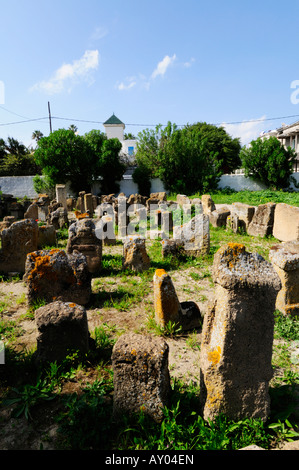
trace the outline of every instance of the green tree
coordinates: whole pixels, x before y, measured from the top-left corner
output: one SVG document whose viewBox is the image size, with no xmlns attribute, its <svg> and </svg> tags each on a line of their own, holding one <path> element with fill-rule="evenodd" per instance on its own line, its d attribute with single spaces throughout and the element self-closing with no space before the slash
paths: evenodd
<svg viewBox="0 0 299 470">
<path fill-rule="evenodd" d="M 34 155 L 32 154 L 19 155 L 7 154 L 4 158 L 0 160 L 0 176 L 19 176 L 34 175 L 41 172 L 41 171 L 35 160 Z"/>
<path fill-rule="evenodd" d="M 6 153 L 13 155 L 25 155 L 30 153 L 29 149 L 23 144 L 16 139 L 11 137 L 8 137 L 5 146 Z"/>
<path fill-rule="evenodd" d="M 240 168 L 241 164 L 240 153 L 241 149 L 240 138 L 232 138 L 223 127 L 219 127 L 205 122 L 199 122 L 192 125 L 185 126 L 191 130 L 195 130 L 200 133 L 201 137 L 207 139 L 207 148 L 212 152 L 217 152 L 217 157 L 220 162 L 221 160 L 221 169 L 222 173 L 231 173 L 236 169 Z"/>
<path fill-rule="evenodd" d="M 97 160 L 97 175 L 102 178 L 101 183 L 101 194 L 109 194 L 119 192 L 119 186 L 118 181 L 121 180 L 127 166 L 121 161 L 120 153 L 122 146 L 118 139 L 107 139 L 107 135 L 98 130 L 93 130 L 83 136 L 95 155 Z"/>
<path fill-rule="evenodd" d="M 219 157 L 219 152 L 210 144 L 208 136 L 200 131 L 199 126 L 186 126 L 180 130 L 176 125 L 169 122 L 163 130 L 161 124 L 154 129 L 142 131 L 138 136 L 137 151 L 136 158 L 138 166 L 142 169 L 143 175 L 147 174 L 149 178 L 157 177 L 162 180 L 166 189 L 175 192 L 183 192 L 186 194 L 191 194 L 198 191 L 205 191 L 217 188 L 218 182 L 222 172 L 223 159 Z"/>
<path fill-rule="evenodd" d="M 276 137 L 271 137 L 268 139 L 263 139 L 259 138 L 251 142 L 249 148 L 243 147 L 240 154 L 242 165 L 245 171 L 245 176 L 255 178 L 259 180 L 271 188 L 278 189 L 283 189 L 289 187 L 292 177 L 293 169 L 293 165 L 296 158 L 296 154 L 294 150 L 289 147 L 286 149 Z"/>
<path fill-rule="evenodd" d="M 121 150 L 122 146 L 121 142 L 116 138 L 112 138 L 103 141 L 102 152 L 100 156 L 99 169 L 99 173 L 102 178 L 101 185 L 101 193 L 104 194 L 115 193 L 119 191 L 119 182 L 122 178 L 126 168 L 125 164 L 121 162 L 119 155 Z"/>
<path fill-rule="evenodd" d="M 51 133 L 48 137 L 44 137 L 39 140 L 37 148 L 35 151 L 35 159 L 37 163 L 42 169 L 43 174 L 47 176 L 50 183 L 54 185 L 59 184 L 64 184 L 69 181 L 74 192 L 85 191 L 90 191 L 93 181 L 97 178 L 98 160 L 97 156 L 92 150 L 87 141 L 84 137 L 77 135 L 71 130 L 60 129 Z"/>
</svg>

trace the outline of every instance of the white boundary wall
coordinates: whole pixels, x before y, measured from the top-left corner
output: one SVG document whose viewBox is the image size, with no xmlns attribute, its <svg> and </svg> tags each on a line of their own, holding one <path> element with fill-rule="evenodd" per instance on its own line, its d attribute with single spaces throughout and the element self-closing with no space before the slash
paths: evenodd
<svg viewBox="0 0 299 470">
<path fill-rule="evenodd" d="M 33 187 L 33 176 L 17 176 L 15 177 L 0 177 L 0 190 L 5 194 L 10 194 L 15 197 L 22 198 L 26 196 L 32 200 L 38 196 Z M 241 174 L 232 174 L 230 175 L 223 175 L 220 180 L 218 187 L 221 189 L 229 187 L 237 191 L 244 190 L 249 190 L 254 191 L 266 189 L 266 186 L 261 183 L 248 178 Z M 127 196 L 138 193 L 138 186 L 133 181 L 131 175 L 125 175 L 125 176 L 120 183 L 120 192 L 123 192 Z M 153 179 L 151 182 L 151 193 L 164 191 L 163 183 L 158 179 Z M 97 194 L 99 191 L 99 185 L 95 185 L 92 189 L 92 193 Z M 299 172 L 293 174 L 293 175 L 299 184 Z M 67 193 L 70 197 L 72 194 L 68 185 L 67 186 Z M 291 186 L 296 189 L 292 184 Z"/>
</svg>

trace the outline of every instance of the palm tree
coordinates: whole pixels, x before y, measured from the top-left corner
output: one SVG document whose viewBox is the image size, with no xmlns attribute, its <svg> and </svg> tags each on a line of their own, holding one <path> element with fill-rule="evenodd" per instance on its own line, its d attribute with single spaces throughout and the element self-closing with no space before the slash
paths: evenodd
<svg viewBox="0 0 299 470">
<path fill-rule="evenodd" d="M 73 124 L 72 123 L 69 127 L 69 130 L 72 130 L 76 135 L 76 133 L 78 130 L 77 126 L 76 126 Z"/>
<path fill-rule="evenodd" d="M 37 141 L 37 142 L 43 137 L 43 133 L 41 131 L 37 130 L 35 131 L 34 131 L 32 135 L 32 139 Z"/>
</svg>

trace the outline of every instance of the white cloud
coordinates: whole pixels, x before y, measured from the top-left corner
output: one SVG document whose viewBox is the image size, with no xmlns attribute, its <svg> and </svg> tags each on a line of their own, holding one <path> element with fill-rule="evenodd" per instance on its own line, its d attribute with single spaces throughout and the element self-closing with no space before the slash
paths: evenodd
<svg viewBox="0 0 299 470">
<path fill-rule="evenodd" d="M 122 91 L 123 90 L 129 90 L 134 87 L 137 83 L 134 77 L 127 79 L 127 83 L 122 82 L 117 85 L 117 88 Z"/>
<path fill-rule="evenodd" d="M 192 57 L 191 59 L 183 64 L 184 66 L 184 67 L 188 68 L 192 66 L 192 65 L 195 61 L 195 58 Z"/>
<path fill-rule="evenodd" d="M 163 77 L 166 73 L 169 67 L 173 64 L 176 59 L 176 53 L 171 57 L 167 55 L 157 64 L 155 69 L 149 78 L 143 74 L 139 74 L 138 78 L 135 77 L 126 79 L 127 80 L 116 85 L 116 87 L 121 91 L 128 90 L 134 87 L 139 83 L 140 87 L 144 89 L 149 90 L 152 82 L 159 76 Z"/>
<path fill-rule="evenodd" d="M 156 68 L 153 72 L 151 76 L 152 79 L 155 79 L 158 75 L 164 76 L 169 66 L 175 61 L 176 57 L 175 53 L 172 57 L 169 57 L 167 54 L 163 59 L 163 60 L 159 62 Z"/>
<path fill-rule="evenodd" d="M 252 141 L 257 139 L 260 135 L 261 132 L 265 130 L 265 122 L 266 116 L 262 116 L 261 118 L 249 120 L 250 121 L 245 121 L 241 123 L 233 124 L 229 124 L 223 123 L 222 125 L 229 134 L 234 137 L 239 137 L 242 145 L 246 145 Z"/>
<path fill-rule="evenodd" d="M 62 92 L 66 87 L 70 91 L 73 85 L 81 81 L 89 81 L 91 84 L 91 77 L 90 72 L 97 69 L 99 62 L 99 54 L 98 50 L 87 50 L 82 57 L 71 64 L 63 64 L 60 68 L 56 70 L 52 77 L 48 80 L 37 83 L 30 90 L 37 90 L 46 92 L 50 94 L 56 94 Z"/>
</svg>

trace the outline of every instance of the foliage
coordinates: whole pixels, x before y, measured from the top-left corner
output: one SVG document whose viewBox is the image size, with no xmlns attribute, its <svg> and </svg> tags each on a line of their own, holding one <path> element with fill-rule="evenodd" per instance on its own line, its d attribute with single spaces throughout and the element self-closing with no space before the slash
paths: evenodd
<svg viewBox="0 0 299 470">
<path fill-rule="evenodd" d="M 33 175 L 40 172 L 40 168 L 36 163 L 33 155 L 28 153 L 27 154 L 21 155 L 8 154 L 1 160 L 0 167 L 0 176 L 20 176 Z"/>
<path fill-rule="evenodd" d="M 97 130 L 93 130 L 83 136 L 77 135 L 71 125 L 69 130 L 60 129 L 52 133 L 47 137 L 39 138 L 35 156 L 36 162 L 42 167 L 43 174 L 47 176 L 47 184 L 51 186 L 69 181 L 74 192 L 85 191 L 90 191 L 93 183 L 102 177 L 102 193 L 110 193 L 117 192 L 118 188 L 116 182 L 121 179 L 125 170 L 125 166 L 120 160 L 119 153 L 121 149 L 121 144 L 118 139 L 107 139 L 106 135 Z"/>
<path fill-rule="evenodd" d="M 48 176 L 46 175 L 42 177 L 39 175 L 35 175 L 33 179 L 33 185 L 34 189 L 37 194 L 48 194 L 52 200 L 55 196 L 55 187 L 52 183 Z"/>
<path fill-rule="evenodd" d="M 141 131 L 138 135 L 136 159 L 138 165 L 141 169 L 141 175 L 137 175 L 141 181 L 141 176 L 146 178 L 155 177 L 160 178 L 163 182 L 166 190 L 190 195 L 197 191 L 204 191 L 216 189 L 220 177 L 224 170 L 231 170 L 240 165 L 239 155 L 240 145 L 238 139 L 231 139 L 224 129 L 204 123 L 199 123 L 192 125 L 188 125 L 181 129 L 169 122 L 163 130 L 160 124 L 154 129 Z"/>
<path fill-rule="evenodd" d="M 56 397 L 52 394 L 52 389 L 51 385 L 47 384 L 45 380 L 38 379 L 36 385 L 26 384 L 22 387 L 18 389 L 14 388 L 12 389 L 16 396 L 11 398 L 7 398 L 4 402 L 5 406 L 17 405 L 13 412 L 13 416 L 18 417 L 24 414 L 27 419 L 32 419 L 31 410 L 36 404 L 42 400 L 51 400 Z"/>
<path fill-rule="evenodd" d="M 222 173 L 230 173 L 239 168 L 241 164 L 240 153 L 241 147 L 239 138 L 233 138 L 228 134 L 224 128 L 202 122 L 197 123 L 192 125 L 188 125 L 187 128 L 194 130 L 199 133 L 202 137 L 207 139 L 207 145 L 210 152 L 217 152 L 217 159 L 222 162 L 221 167 Z"/>
<path fill-rule="evenodd" d="M 256 178 L 271 188 L 277 189 L 281 189 L 289 187 L 293 170 L 293 166 L 296 156 L 295 151 L 289 147 L 286 149 L 276 137 L 272 137 L 264 140 L 260 138 L 253 140 L 248 148 L 243 147 L 240 153 L 240 157 L 242 161 L 242 165 L 245 170 L 245 176 Z"/>
<path fill-rule="evenodd" d="M 38 145 L 35 151 L 35 159 L 42 169 L 43 174 L 47 175 L 48 179 L 53 185 L 60 184 L 64 184 L 69 180 L 72 188 L 75 192 L 84 191 L 89 191 L 94 178 L 97 172 L 97 158 L 85 139 L 81 136 L 77 135 L 71 130 L 60 129 L 43 138 L 38 141 Z"/>
<path fill-rule="evenodd" d="M 120 142 L 117 138 L 112 138 L 110 139 L 104 140 L 101 154 L 99 157 L 99 174 L 102 178 L 101 185 L 101 193 L 106 194 L 115 193 L 119 191 L 119 183 L 125 171 L 126 167 L 120 160 L 119 155 L 122 146 Z"/>
<path fill-rule="evenodd" d="M 0 176 L 20 176 L 33 175 L 40 172 L 40 168 L 36 163 L 33 155 L 28 148 L 17 140 L 9 136 L 6 142 L 4 139 L 0 139 Z"/>
<path fill-rule="evenodd" d="M 293 316 L 295 317 L 283 315 L 280 311 L 275 311 L 275 333 L 286 340 L 294 341 L 299 340 L 299 317 Z"/>
<path fill-rule="evenodd" d="M 146 196 L 149 196 L 151 191 L 150 171 L 148 168 L 141 164 L 141 165 L 137 166 L 134 171 L 132 176 L 133 180 L 138 186 L 138 190 L 139 194 Z"/>
</svg>

